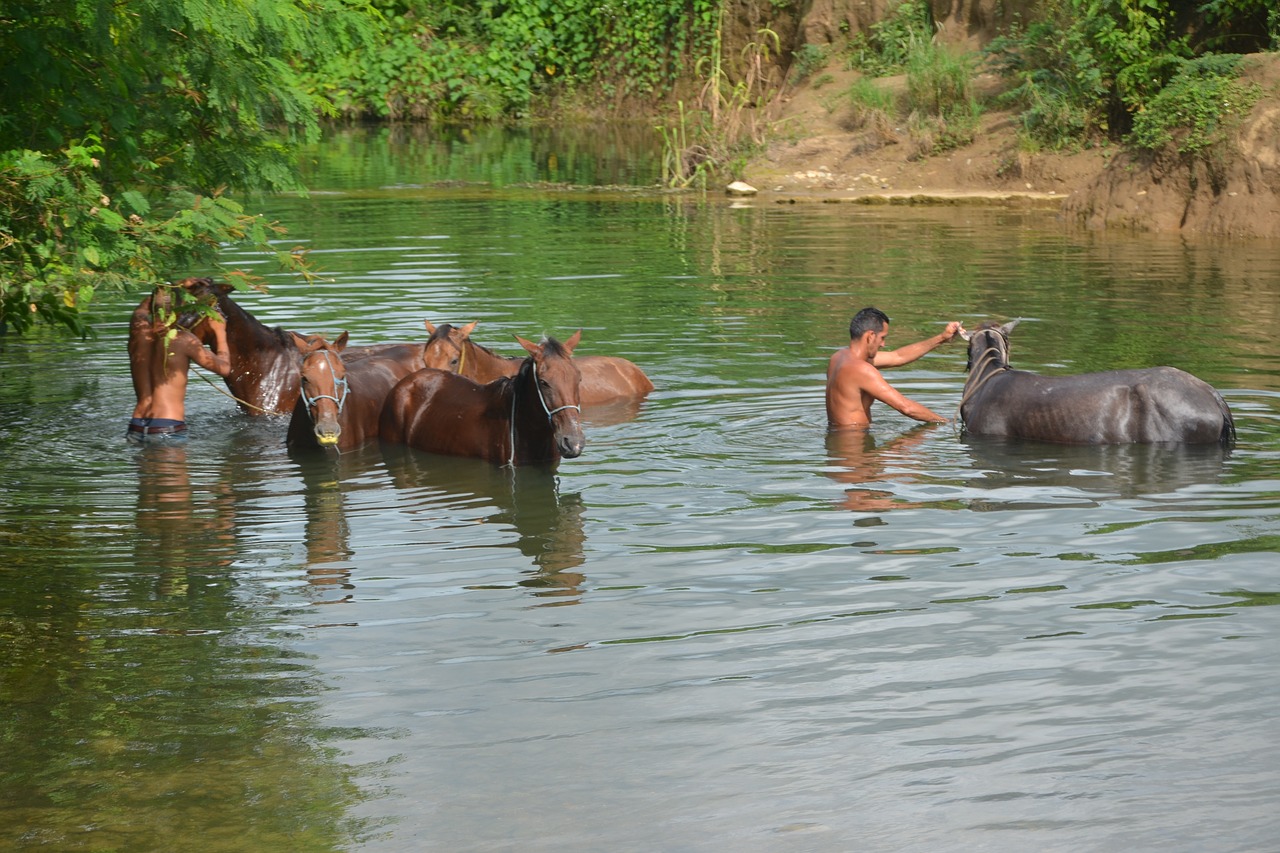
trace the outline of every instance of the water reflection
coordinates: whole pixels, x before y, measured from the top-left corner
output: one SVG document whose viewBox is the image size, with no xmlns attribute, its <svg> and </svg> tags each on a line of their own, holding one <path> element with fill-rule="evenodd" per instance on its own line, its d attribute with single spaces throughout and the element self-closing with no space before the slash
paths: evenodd
<svg viewBox="0 0 1280 853">
<path fill-rule="evenodd" d="M 356 491 L 382 485 L 370 482 L 370 476 L 382 463 L 376 447 L 363 447 L 350 452 L 325 451 L 312 448 L 289 448 L 289 454 L 301 477 L 304 506 L 304 543 L 306 551 L 306 580 L 313 605 L 351 602 L 355 586 L 352 580 L 354 550 L 350 542 L 351 532 L 348 499 Z"/>
<path fill-rule="evenodd" d="M 514 547 L 536 567 L 522 570 L 526 577 L 515 583 L 532 590 L 535 597 L 563 599 L 554 604 L 577 604 L 585 575 L 575 570 L 585 562 L 585 506 L 579 493 L 561 494 L 555 471 L 541 466 L 501 467 L 478 460 L 435 455 L 400 446 L 383 447 L 383 458 L 395 485 L 402 490 L 421 490 L 432 503 L 482 502 L 486 508 L 482 523 L 509 525 L 517 535 Z"/>
<path fill-rule="evenodd" d="M 829 430 L 826 434 L 828 465 L 827 476 L 834 480 L 851 486 L 835 504 L 839 507 L 853 511 L 874 512 L 921 506 L 896 496 L 893 490 L 872 488 L 874 484 L 891 485 L 904 479 L 913 480 L 915 475 L 904 471 L 897 463 L 915 456 L 933 430 L 930 425 L 920 424 L 893 438 L 879 443 L 872 431 L 864 429 Z"/>
<path fill-rule="evenodd" d="M 1078 498 L 1080 493 L 1133 497 L 1173 493 L 1192 486 L 1216 484 L 1222 479 L 1231 451 L 1218 445 L 1164 445 L 1156 444 L 1092 445 L 1065 445 L 969 435 L 962 440 L 970 452 L 982 486 L 989 489 L 1016 487 L 1069 487 Z"/>
<path fill-rule="evenodd" d="M 163 596 L 179 595 L 189 591 L 190 571 L 204 573 L 228 568 L 235 558 L 235 533 L 236 515 L 233 490 L 226 478 L 226 467 L 216 473 L 212 482 L 194 484 L 188 458 L 188 446 L 184 444 L 149 444 L 135 451 L 137 478 L 137 534 L 134 538 L 134 559 L 139 570 L 156 572 L 158 593 Z"/>
</svg>

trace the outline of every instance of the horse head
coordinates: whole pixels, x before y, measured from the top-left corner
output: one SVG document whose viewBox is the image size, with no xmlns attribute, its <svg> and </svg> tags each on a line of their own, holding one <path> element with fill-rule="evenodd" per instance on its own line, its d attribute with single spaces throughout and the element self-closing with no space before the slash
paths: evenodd
<svg viewBox="0 0 1280 853">
<path fill-rule="evenodd" d="M 315 436 L 320 446 L 336 446 L 342 433 L 340 418 L 348 395 L 347 371 L 340 354 L 348 343 L 348 333 L 344 331 L 333 343 L 328 343 L 322 335 L 304 336 L 292 333 L 302 355 L 301 374 L 301 398 L 312 421 Z"/>
<path fill-rule="evenodd" d="M 475 321 L 462 327 L 456 327 L 446 323 L 436 327 L 424 319 L 424 325 L 430 336 L 423 348 L 423 359 L 426 367 L 466 375 L 466 352 L 470 334 L 479 321 Z"/>
<path fill-rule="evenodd" d="M 1009 346 L 1008 335 L 1019 324 L 1020 318 L 1001 325 L 997 324 L 993 321 L 984 321 L 973 331 L 960 331 L 962 339 L 968 342 L 968 360 L 965 372 L 972 372 L 977 368 L 1007 368 L 1009 364 Z"/>
<path fill-rule="evenodd" d="M 580 372 L 570 357 L 581 338 L 581 330 L 577 330 L 569 339 L 562 343 L 547 337 L 537 345 L 517 335 L 516 339 L 529 355 L 521 369 L 519 379 L 532 384 L 542 408 L 551 426 L 558 451 L 564 458 L 575 458 L 581 454 L 586 440 L 580 422 Z"/>
</svg>

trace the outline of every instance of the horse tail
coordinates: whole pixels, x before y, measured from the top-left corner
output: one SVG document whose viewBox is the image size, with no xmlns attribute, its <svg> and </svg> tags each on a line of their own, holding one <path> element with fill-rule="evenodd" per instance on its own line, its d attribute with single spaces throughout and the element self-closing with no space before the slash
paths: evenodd
<svg viewBox="0 0 1280 853">
<path fill-rule="evenodd" d="M 1223 423 L 1221 432 L 1219 438 L 1219 443 L 1226 446 L 1229 446 L 1235 443 L 1237 434 L 1233 416 L 1225 400 L 1218 391 L 1214 388 L 1214 395 L 1223 418 Z"/>
</svg>

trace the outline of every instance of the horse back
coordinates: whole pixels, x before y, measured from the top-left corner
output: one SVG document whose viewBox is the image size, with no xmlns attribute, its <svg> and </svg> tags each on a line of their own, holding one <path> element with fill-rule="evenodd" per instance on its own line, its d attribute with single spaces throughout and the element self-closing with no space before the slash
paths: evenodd
<svg viewBox="0 0 1280 853">
<path fill-rule="evenodd" d="M 448 371 L 426 368 L 411 373 L 398 381 L 388 395 L 380 413 L 378 435 L 383 442 L 405 445 L 433 453 L 476 457 L 500 462 L 510 413 L 502 411 L 496 383 L 483 385 Z"/>
<path fill-rule="evenodd" d="M 581 405 L 599 405 L 613 403 L 621 400 L 642 398 L 654 389 L 654 385 L 639 367 L 625 358 L 599 355 L 588 355 L 574 358 L 574 364 L 578 367 L 581 379 L 580 386 Z"/>
<path fill-rule="evenodd" d="M 1235 430 L 1229 409 L 1218 392 L 1202 380 L 1174 367 L 1158 367 L 1051 377 L 1012 369 L 989 377 L 961 406 L 966 429 L 977 435 L 1003 436 L 1066 443 L 1097 444 L 1132 443 L 1209 443 L 1229 441 Z"/>
</svg>

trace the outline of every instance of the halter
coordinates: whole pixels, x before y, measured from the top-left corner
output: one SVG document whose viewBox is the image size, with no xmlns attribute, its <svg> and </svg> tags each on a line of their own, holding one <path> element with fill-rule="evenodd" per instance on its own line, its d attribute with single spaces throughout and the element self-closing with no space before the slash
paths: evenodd
<svg viewBox="0 0 1280 853">
<path fill-rule="evenodd" d="M 553 410 L 549 408 L 541 391 L 537 377 L 537 365 L 536 361 L 532 363 L 533 382 L 539 401 L 547 416 L 550 424 L 555 414 L 566 409 L 573 409 L 581 413 L 581 406 L 573 404 L 562 405 Z M 513 386 L 509 436 L 510 452 L 507 464 L 514 467 L 515 447 L 515 416 L 517 397 L 514 384 Z"/>
<path fill-rule="evenodd" d="M 333 401 L 337 406 L 339 415 L 342 411 L 348 394 L 348 382 L 345 376 L 339 378 L 332 362 L 332 354 L 330 350 L 324 349 L 319 351 L 324 357 L 334 377 L 334 390 L 336 395 L 321 394 L 313 396 L 308 395 L 305 389 L 305 383 L 300 383 L 300 392 L 305 405 L 310 409 L 319 400 L 328 399 Z"/>
</svg>

